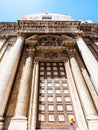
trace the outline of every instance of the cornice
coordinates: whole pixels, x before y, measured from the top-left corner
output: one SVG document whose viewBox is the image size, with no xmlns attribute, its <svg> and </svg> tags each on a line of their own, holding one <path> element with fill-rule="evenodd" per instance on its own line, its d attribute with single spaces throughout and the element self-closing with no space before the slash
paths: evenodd
<svg viewBox="0 0 98 130">
<path fill-rule="evenodd" d="M 11 33 L 16 32 L 18 34 L 35 34 L 33 33 L 42 34 L 55 34 L 60 33 L 65 34 L 65 33 L 69 34 L 74 33 L 72 34 L 76 34 L 80 31 L 84 32 L 84 36 L 89 33 L 89 34 L 94 35 L 98 35 L 98 24 L 92 23 L 81 23 L 81 21 L 37 21 L 23 20 L 19 20 L 16 22 L 1 22 L 0 25 L 0 32 L 1 34 L 6 33 Z"/>
</svg>

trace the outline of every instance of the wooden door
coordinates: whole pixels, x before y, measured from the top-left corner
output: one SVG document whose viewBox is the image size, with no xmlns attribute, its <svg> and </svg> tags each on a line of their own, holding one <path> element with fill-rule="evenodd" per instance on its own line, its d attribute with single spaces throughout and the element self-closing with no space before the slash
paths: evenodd
<svg viewBox="0 0 98 130">
<path fill-rule="evenodd" d="M 39 65 L 39 84 L 38 101 L 37 121 L 37 129 L 66 129 L 70 129 L 70 127 L 75 127 L 75 123 L 71 126 L 70 118 L 74 119 L 75 121 L 74 113 L 73 109 L 72 102 L 68 85 L 67 81 L 67 77 L 66 76 L 64 64 L 63 62 L 57 63 L 50 62 L 50 63 L 41 62 Z"/>
</svg>

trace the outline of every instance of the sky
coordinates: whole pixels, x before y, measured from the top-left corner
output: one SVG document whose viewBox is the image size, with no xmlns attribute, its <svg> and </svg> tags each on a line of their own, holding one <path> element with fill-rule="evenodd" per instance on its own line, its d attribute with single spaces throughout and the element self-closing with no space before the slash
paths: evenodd
<svg viewBox="0 0 98 130">
<path fill-rule="evenodd" d="M 90 20 L 94 22 L 94 23 L 98 23 L 98 0 L 0 0 L 0 22 L 13 22 L 21 19 L 21 16 L 27 14 L 34 14 L 38 13 L 47 12 L 63 14 L 71 15 L 74 20 Z"/>
</svg>

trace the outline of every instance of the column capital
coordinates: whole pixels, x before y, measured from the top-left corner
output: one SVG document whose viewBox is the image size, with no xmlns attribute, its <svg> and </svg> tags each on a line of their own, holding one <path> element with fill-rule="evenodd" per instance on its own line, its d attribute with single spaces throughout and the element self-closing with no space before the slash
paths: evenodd
<svg viewBox="0 0 98 130">
<path fill-rule="evenodd" d="M 16 116 L 12 117 L 12 120 L 27 120 L 27 117 L 25 116 Z"/>
<path fill-rule="evenodd" d="M 35 52 L 35 48 L 31 46 L 28 46 L 26 49 L 26 51 L 28 56 L 33 58 Z"/>
<path fill-rule="evenodd" d="M 24 37 L 24 40 L 26 38 L 26 34 L 19 32 L 17 32 L 17 37 L 20 36 Z"/>
<path fill-rule="evenodd" d="M 83 32 L 84 31 L 80 30 L 76 33 L 75 34 L 75 38 L 77 39 L 79 37 L 83 37 Z"/>
<path fill-rule="evenodd" d="M 0 117 L 0 121 L 1 123 L 4 119 L 1 115 Z"/>
</svg>

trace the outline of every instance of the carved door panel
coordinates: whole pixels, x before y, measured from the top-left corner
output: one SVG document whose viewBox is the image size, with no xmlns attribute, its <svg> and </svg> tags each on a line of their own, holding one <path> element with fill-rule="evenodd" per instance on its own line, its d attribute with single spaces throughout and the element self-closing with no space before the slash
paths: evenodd
<svg viewBox="0 0 98 130">
<path fill-rule="evenodd" d="M 37 129 L 46 129 L 44 128 L 53 129 L 69 129 L 70 127 L 70 118 L 74 119 L 74 113 L 71 99 L 70 92 L 68 87 L 66 75 L 64 65 L 62 62 L 58 63 L 49 63 L 41 62 L 39 66 L 39 85 L 38 102 L 37 120 Z M 74 127 L 73 125 L 72 127 Z"/>
</svg>

